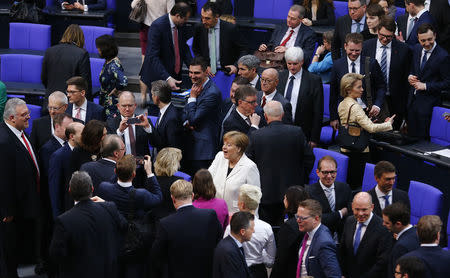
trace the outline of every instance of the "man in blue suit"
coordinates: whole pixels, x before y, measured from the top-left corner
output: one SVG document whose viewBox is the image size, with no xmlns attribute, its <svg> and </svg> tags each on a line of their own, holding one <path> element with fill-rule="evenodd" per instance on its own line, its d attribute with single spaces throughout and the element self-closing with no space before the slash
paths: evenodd
<svg viewBox="0 0 450 278">
<path fill-rule="evenodd" d="M 408 81 L 411 86 L 408 101 L 408 134 L 420 138 L 428 138 L 432 112 L 434 106 L 439 106 L 441 103 L 441 92 L 450 89 L 450 57 L 448 53 L 435 42 L 436 34 L 432 25 L 427 23 L 420 26 L 417 31 L 418 32 L 419 44 L 414 47 L 412 60 L 411 71 L 408 77 Z"/>
<path fill-rule="evenodd" d="M 213 278 L 226 278 L 230 277 L 237 278 L 251 278 L 250 273 L 246 263 L 244 249 L 242 243 L 250 241 L 254 231 L 254 216 L 251 212 L 241 211 L 240 212 L 234 213 L 230 222 L 230 235 L 220 241 L 214 253 Z"/>
<path fill-rule="evenodd" d="M 192 58 L 189 48 L 185 41 L 188 39 L 186 32 L 187 27 L 182 27 L 189 18 L 191 14 L 190 6 L 183 2 L 179 2 L 171 9 L 170 13 L 156 19 L 151 25 L 148 32 L 148 44 L 144 61 L 140 74 L 142 82 L 147 86 L 141 87 L 141 92 L 145 100 L 147 87 L 150 87 L 152 82 L 158 80 L 166 80 L 174 91 L 180 88 L 177 85 L 181 83 L 181 71 L 183 62 L 188 66 Z"/>
<path fill-rule="evenodd" d="M 265 51 L 269 49 L 268 45 L 274 47 L 274 52 L 283 53 L 290 47 L 294 46 L 301 47 L 305 54 L 305 59 L 304 68 L 308 66 L 314 50 L 316 41 L 315 32 L 309 27 L 303 24 L 302 21 L 305 15 L 305 7 L 298 5 L 293 5 L 290 9 L 287 16 L 287 25 L 278 26 L 272 34 L 271 38 L 267 46 L 266 44 L 259 45 L 259 51 Z"/>
<path fill-rule="evenodd" d="M 407 257 L 416 257 L 422 260 L 425 265 L 425 278 L 444 277 L 450 277 L 450 252 L 444 250 L 438 246 L 440 239 L 440 234 L 442 227 L 442 222 L 439 216 L 433 215 L 426 215 L 420 219 L 417 225 L 417 232 L 421 246 L 417 249 L 404 255 L 402 258 Z"/>
<path fill-rule="evenodd" d="M 378 38 L 369 39 L 363 43 L 362 57 L 368 56 L 377 60 L 379 64 L 387 85 L 385 98 L 388 109 L 391 115 L 395 114 L 394 129 L 399 129 L 406 115 L 406 107 L 408 92 L 407 76 L 408 76 L 410 67 L 411 55 L 408 45 L 399 41 L 394 39 L 395 37 L 396 24 L 393 18 L 387 16 L 382 18 L 378 26 Z"/>
<path fill-rule="evenodd" d="M 67 126 L 65 133 L 67 140 L 67 144 L 53 153 L 50 157 L 48 172 L 49 191 L 53 217 L 55 218 L 64 212 L 67 208 L 66 204 L 70 199 L 68 195 L 68 189 L 67 185 L 71 175 L 70 160 L 73 148 L 80 145 L 81 139 L 81 133 L 85 125 L 77 122 L 73 122 Z"/>
<path fill-rule="evenodd" d="M 85 123 L 89 122 L 91 119 L 95 119 L 101 121 L 105 120 L 104 108 L 101 106 L 87 100 L 85 96 L 87 89 L 87 83 L 84 78 L 79 76 L 75 76 L 66 81 L 67 87 L 67 94 L 70 103 L 66 111 L 70 115 L 75 119 L 77 119 Z"/>
<path fill-rule="evenodd" d="M 326 226 L 321 224 L 322 209 L 319 201 L 308 199 L 300 202 L 296 216 L 300 231 L 305 233 L 300 250 L 299 260 L 297 268 L 297 277 L 309 276 L 316 277 L 333 277 L 338 278 L 342 276 L 337 257 L 337 252 L 335 243 L 331 235 L 329 230 Z"/>
<path fill-rule="evenodd" d="M 364 92 L 363 93 L 362 98 L 358 98 L 358 103 L 365 109 L 369 108 L 369 117 L 377 117 L 382 107 L 386 89 L 386 84 L 380 67 L 376 59 L 372 58 L 369 59 L 369 73 L 366 73 L 366 57 L 360 55 L 362 50 L 363 36 L 358 33 L 351 33 L 346 36 L 344 47 L 346 52 L 346 56 L 334 61 L 331 73 L 330 96 L 329 111 L 330 109 L 330 125 L 337 131 L 339 118 L 337 110 L 338 105 L 342 98 L 340 94 L 340 82 L 342 77 L 349 72 L 358 73 L 364 75 L 365 73 L 365 78 L 363 81 Z M 370 83 L 371 91 L 372 103 L 368 103 L 367 94 L 368 89 L 366 83 Z M 369 81 L 365 79 L 369 77 Z M 371 108 L 368 106 L 372 104 Z"/>
<path fill-rule="evenodd" d="M 61 8 L 64 10 L 79 10 L 83 11 L 104 10 L 106 9 L 106 0 L 58 0 L 61 4 Z"/>
<path fill-rule="evenodd" d="M 187 130 L 185 157 L 186 157 L 186 171 L 192 176 L 200 169 L 209 167 L 216 154 L 219 141 L 219 126 L 220 108 L 222 96 L 220 91 L 213 81 L 208 78 L 208 65 L 205 59 L 201 57 L 195 57 L 192 61 L 189 68 L 189 76 L 193 84 L 188 101 L 183 110 L 183 124 Z"/>
<path fill-rule="evenodd" d="M 396 241 L 393 246 L 388 264 L 388 277 L 394 277 L 394 274 L 397 260 L 406 253 L 416 250 L 420 246 L 418 237 L 416 232 L 416 228 L 410 224 L 410 209 L 402 203 L 394 203 L 386 207 L 383 211 L 383 224 L 395 237 Z"/>
<path fill-rule="evenodd" d="M 417 33 L 418 27 L 425 23 L 434 24 L 435 22 L 433 18 L 429 12 L 425 7 L 425 0 L 405 0 L 406 13 L 398 18 L 397 22 L 399 34 L 397 37 L 398 40 L 407 43 L 412 49 L 418 42 L 418 38 Z"/>
<path fill-rule="evenodd" d="M 117 135 L 113 134 L 109 134 L 105 136 L 102 142 L 102 146 L 101 151 L 102 159 L 85 163 L 81 166 L 80 170 L 85 171 L 89 174 L 92 180 L 94 188 L 93 191 L 95 196 L 98 187 L 101 182 L 115 182 L 117 179 L 115 171 L 117 161 L 123 157 L 125 153 L 125 145 L 121 137 Z"/>
</svg>

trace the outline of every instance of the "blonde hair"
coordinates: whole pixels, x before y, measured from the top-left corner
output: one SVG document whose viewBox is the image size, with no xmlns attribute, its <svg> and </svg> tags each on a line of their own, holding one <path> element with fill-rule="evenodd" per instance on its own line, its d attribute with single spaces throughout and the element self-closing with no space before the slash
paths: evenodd
<svg viewBox="0 0 450 278">
<path fill-rule="evenodd" d="M 171 147 L 167 147 L 158 152 L 154 166 L 155 170 L 155 174 L 158 176 L 173 176 L 174 173 L 177 172 L 180 167 L 180 162 L 182 158 L 182 154 L 180 149 L 175 148 Z"/>
<path fill-rule="evenodd" d="M 262 195 L 260 188 L 254 185 L 246 184 L 244 184 L 240 187 L 239 192 L 239 200 L 244 204 L 247 209 L 252 210 L 252 211 L 257 209 L 261 199 Z"/>
<path fill-rule="evenodd" d="M 237 146 L 240 150 L 239 149 L 239 154 L 243 154 L 245 151 L 249 143 L 249 140 L 247 135 L 241 132 L 235 131 L 228 131 L 223 137 L 223 142 L 228 141 Z"/>
<path fill-rule="evenodd" d="M 187 181 L 181 179 L 176 181 L 172 184 L 170 188 L 170 192 L 174 199 L 179 200 L 183 200 L 192 199 L 193 189 L 193 187 L 191 183 Z"/>
<path fill-rule="evenodd" d="M 84 34 L 81 28 L 76 24 L 72 24 L 67 27 L 67 28 L 64 33 L 61 40 L 60 39 L 60 43 L 65 43 L 74 44 L 81 48 L 83 48 L 85 43 L 85 39 Z"/>
<path fill-rule="evenodd" d="M 342 78 L 340 82 L 340 92 L 342 97 L 347 97 L 350 90 L 354 87 L 355 83 L 359 80 L 363 80 L 364 76 L 360 74 L 354 73 L 346 73 Z"/>
</svg>

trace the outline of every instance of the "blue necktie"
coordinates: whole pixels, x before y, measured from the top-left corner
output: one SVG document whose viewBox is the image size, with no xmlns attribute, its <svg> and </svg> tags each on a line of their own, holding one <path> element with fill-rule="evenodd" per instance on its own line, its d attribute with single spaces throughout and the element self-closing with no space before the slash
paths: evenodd
<svg viewBox="0 0 450 278">
<path fill-rule="evenodd" d="M 427 54 L 429 53 L 428 51 L 424 51 L 424 53 L 420 67 L 421 72 L 422 71 L 427 61 Z"/>
<path fill-rule="evenodd" d="M 388 82 L 387 71 L 387 46 L 384 46 L 384 45 L 380 47 L 384 50 L 382 50 L 382 54 L 381 59 L 380 66 L 384 76 L 386 84 Z"/>
<path fill-rule="evenodd" d="M 361 232 L 362 228 L 364 225 L 364 223 L 358 223 L 358 226 L 356 232 L 354 243 L 354 255 L 356 255 L 358 248 L 360 244 L 361 238 Z"/>
<path fill-rule="evenodd" d="M 389 199 L 389 195 L 384 195 L 383 197 L 385 200 L 385 207 L 389 206 L 390 204 Z"/>
<path fill-rule="evenodd" d="M 355 62 L 353 62 L 351 63 L 352 69 L 352 73 L 356 73 L 355 64 Z"/>
<path fill-rule="evenodd" d="M 286 93 L 286 98 L 289 102 L 291 99 L 292 93 L 294 80 L 295 78 L 296 77 L 292 75 L 290 78 L 290 81 L 289 81 Z"/>
<path fill-rule="evenodd" d="M 361 23 L 357 22 L 356 21 L 357 26 L 356 29 L 356 33 L 360 33 L 361 31 L 361 26 L 360 28 Z"/>
</svg>

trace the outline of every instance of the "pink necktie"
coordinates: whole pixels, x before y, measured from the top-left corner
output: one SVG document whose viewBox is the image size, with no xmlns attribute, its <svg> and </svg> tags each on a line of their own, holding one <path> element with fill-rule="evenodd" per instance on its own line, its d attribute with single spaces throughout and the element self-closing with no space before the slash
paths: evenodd
<svg viewBox="0 0 450 278">
<path fill-rule="evenodd" d="M 179 73 L 181 68 L 180 65 L 181 64 L 180 59 L 179 45 L 178 38 L 178 34 L 177 27 L 174 27 L 173 30 L 174 45 L 175 59 L 175 66 L 174 70 L 177 75 Z"/>
<path fill-rule="evenodd" d="M 79 107 L 75 109 L 77 110 L 77 111 L 75 115 L 75 118 L 81 120 L 81 107 Z"/>
<path fill-rule="evenodd" d="M 306 249 L 306 244 L 308 240 L 309 236 L 308 233 L 306 233 L 303 239 L 303 241 L 300 254 L 298 263 L 297 267 L 296 278 L 299 278 L 301 274 L 302 259 Z"/>
</svg>

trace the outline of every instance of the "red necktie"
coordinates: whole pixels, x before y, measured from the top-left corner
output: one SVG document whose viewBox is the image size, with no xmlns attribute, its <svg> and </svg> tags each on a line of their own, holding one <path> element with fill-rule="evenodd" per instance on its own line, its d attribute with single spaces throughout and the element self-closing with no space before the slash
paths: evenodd
<svg viewBox="0 0 450 278">
<path fill-rule="evenodd" d="M 290 33 L 286 39 L 279 45 L 281 46 L 285 46 L 288 41 L 289 41 L 293 34 L 294 30 L 292 29 L 291 28 Z"/>
<path fill-rule="evenodd" d="M 263 109 L 266 104 L 266 98 L 264 95 L 262 98 L 262 102 L 261 106 Z"/>
<path fill-rule="evenodd" d="M 174 27 L 173 30 L 174 47 L 175 57 L 175 64 L 174 71 L 177 75 L 180 71 L 180 64 L 181 66 L 179 50 L 178 34 L 177 27 Z"/>
<path fill-rule="evenodd" d="M 136 145 L 134 133 L 133 128 L 134 127 L 130 125 L 128 128 L 129 134 L 130 143 L 131 153 L 132 155 L 136 156 Z"/>
<path fill-rule="evenodd" d="M 39 169 L 37 163 L 34 158 L 33 153 L 28 143 L 28 142 L 25 137 L 23 132 L 22 131 L 21 137 L 25 144 L 31 158 L 36 168 L 37 177 L 36 175 L 37 181 L 37 189 L 38 193 L 40 191 L 39 176 Z"/>
<path fill-rule="evenodd" d="M 301 273 L 302 259 L 306 249 L 306 244 L 308 240 L 309 236 L 307 232 L 304 237 L 302 245 L 301 250 L 297 267 L 296 278 L 299 278 L 301 275 Z"/>
</svg>

